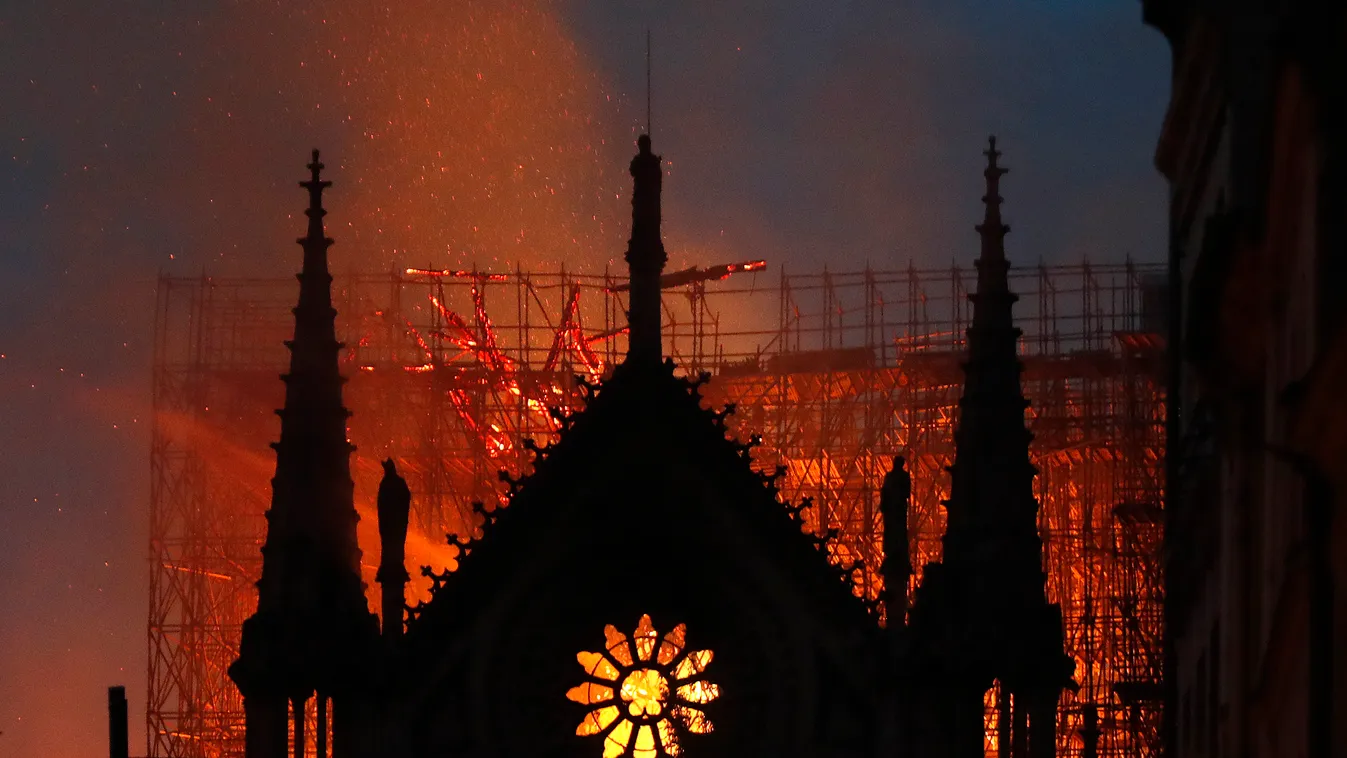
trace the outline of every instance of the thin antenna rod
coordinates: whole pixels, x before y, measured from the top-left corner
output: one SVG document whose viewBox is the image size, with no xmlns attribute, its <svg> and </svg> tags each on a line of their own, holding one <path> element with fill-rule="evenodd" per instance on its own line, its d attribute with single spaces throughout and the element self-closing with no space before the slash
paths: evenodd
<svg viewBox="0 0 1347 758">
<path fill-rule="evenodd" d="M 648 27 L 647 32 L 646 66 L 647 102 L 646 135 L 653 137 L 653 127 L 651 113 L 652 92 L 651 81 L 651 33 Z"/>
</svg>

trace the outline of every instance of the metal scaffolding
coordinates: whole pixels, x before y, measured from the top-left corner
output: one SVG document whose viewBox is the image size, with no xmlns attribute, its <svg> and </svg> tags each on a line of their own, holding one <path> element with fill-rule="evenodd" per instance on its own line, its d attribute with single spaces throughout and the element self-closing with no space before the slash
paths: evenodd
<svg viewBox="0 0 1347 758">
<path fill-rule="evenodd" d="M 787 468 L 781 494 L 792 502 L 811 497 L 810 528 L 839 530 L 832 557 L 843 564 L 864 561 L 855 592 L 873 601 L 879 594 L 879 485 L 895 454 L 906 455 L 914 479 L 910 527 L 915 568 L 938 558 L 961 375 L 960 363 L 975 271 L 969 268 L 766 275 L 756 261 L 665 275 L 665 349 L 687 373 L 709 372 L 708 403 L 737 405 L 730 424 L 739 438 L 761 434 L 754 465 Z M 1064 698 L 1059 742 L 1065 753 L 1131 757 L 1157 755 L 1162 584 L 1159 550 L 1163 435 L 1163 267 L 1130 264 L 1012 268 L 1025 371 L 1050 599 L 1061 603 L 1081 690 Z M 600 378 L 625 354 L 625 279 L 608 274 L 410 270 L 338 276 L 335 290 L 351 420 L 360 538 L 368 562 L 377 553 L 372 510 L 382 457 L 394 456 L 414 493 L 409 561 L 453 568 L 455 552 L 443 534 L 473 529 L 473 502 L 504 503 L 498 469 L 519 472 L 529 464 L 522 439 L 549 440 L 558 428 L 548 409 L 579 407 L 575 375 Z M 150 756 L 242 756 L 242 701 L 224 672 L 236 653 L 241 623 L 253 609 L 273 459 L 267 446 L 278 433 L 272 409 L 280 406 L 294 281 L 162 277 L 158 289 L 154 366 L 147 736 Z"/>
</svg>

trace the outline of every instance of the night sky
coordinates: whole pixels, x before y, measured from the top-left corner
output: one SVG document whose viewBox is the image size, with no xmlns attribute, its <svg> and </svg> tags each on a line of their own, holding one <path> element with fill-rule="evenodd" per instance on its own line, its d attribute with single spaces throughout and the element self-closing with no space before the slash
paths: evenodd
<svg viewBox="0 0 1347 758">
<path fill-rule="evenodd" d="M 408 0 L 384 7 L 359 0 L 118 1 L 8 0 L 0 9 L 0 537 L 0 756 L 84 757 L 106 751 L 105 687 L 125 683 L 132 706 L 132 753 L 142 752 L 146 659 L 150 358 L 156 274 L 287 275 L 298 267 L 304 196 L 296 187 L 311 147 L 322 147 L 334 187 L 328 207 L 335 270 L 380 270 L 410 264 L 600 268 L 620 259 L 626 232 L 628 161 L 644 115 L 645 29 L 654 37 L 654 143 L 671 165 L 665 188 L 666 233 L 673 266 L 761 258 L 794 271 L 970 262 L 975 256 L 986 136 L 996 133 L 1011 173 L 1003 182 L 1011 259 L 1023 263 L 1163 259 L 1165 188 L 1151 161 L 1168 91 L 1169 52 L 1161 36 L 1141 24 L 1139 3 L 1083 0 L 873 2 L 576 0 Z"/>
</svg>

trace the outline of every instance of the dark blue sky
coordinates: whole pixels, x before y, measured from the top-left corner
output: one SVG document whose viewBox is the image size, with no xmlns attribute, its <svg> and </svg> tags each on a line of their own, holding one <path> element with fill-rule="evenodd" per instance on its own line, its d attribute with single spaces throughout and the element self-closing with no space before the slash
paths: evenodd
<svg viewBox="0 0 1347 758">
<path fill-rule="evenodd" d="M 573 24 L 583 45 L 597 54 L 625 92 L 641 97 L 643 26 L 656 28 L 656 145 L 676 161 L 668 192 L 676 213 L 694 229 L 734 229 L 755 252 L 799 268 L 864 263 L 948 262 L 954 256 L 971 256 L 971 224 L 979 215 L 981 153 L 988 133 L 997 133 L 1013 172 L 1005 181 L 1006 210 L 1015 228 L 1011 254 L 1022 261 L 1120 260 L 1125 255 L 1155 260 L 1163 256 L 1163 187 L 1149 160 L 1167 92 L 1168 52 L 1160 36 L 1141 26 L 1134 2 L 836 2 L 651 3 L 597 2 L 608 12 L 587 14 Z"/>
<path fill-rule="evenodd" d="M 762 257 L 795 271 L 973 259 L 985 138 L 995 132 L 1012 171 L 1003 184 L 1014 261 L 1157 260 L 1163 257 L 1165 190 L 1150 161 L 1167 96 L 1169 55 L 1161 36 L 1141 25 L 1139 3 L 1080 0 L 885 2 L 567 0 L 512 3 L 466 0 L 449 11 L 428 0 L 385 12 L 361 3 L 230 1 L 177 3 L 10 0 L 0 13 L 0 340 L 0 680 L 0 755 L 87 756 L 105 750 L 104 686 L 125 683 L 133 704 L 133 753 L 139 750 L 145 690 L 149 370 L 154 278 L 159 271 L 285 274 L 297 267 L 302 196 L 294 187 L 311 146 L 322 146 L 333 170 L 334 255 L 341 266 L 380 269 L 405 257 L 552 264 L 566 258 L 599 267 L 621 251 L 623 193 L 633 127 L 643 120 L 645 29 L 655 34 L 655 147 L 673 164 L 666 185 L 666 226 L 675 263 Z M 580 166 L 556 162 L 564 191 L 546 207 L 528 188 L 498 191 L 492 161 L 547 164 L 548 147 L 598 139 Z M 458 97 L 473 98 L 516 115 L 481 133 Z M 559 225 L 580 252 L 523 243 L 547 235 Z M 428 126 L 404 115 L 423 99 L 447 110 Z M 514 56 L 526 48 L 545 60 L 521 81 Z M 425 172 L 482 179 L 476 185 L 425 184 Z M 447 156 L 405 155 L 432 149 L 441 133 Z M 519 92 L 536 78 L 550 82 L 541 92 Z M 532 15 L 511 21 L 518 4 Z"/>
</svg>

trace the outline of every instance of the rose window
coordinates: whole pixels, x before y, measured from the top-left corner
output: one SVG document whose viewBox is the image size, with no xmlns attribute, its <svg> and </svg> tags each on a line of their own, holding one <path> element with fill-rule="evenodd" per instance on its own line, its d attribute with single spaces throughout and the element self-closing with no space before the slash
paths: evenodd
<svg viewBox="0 0 1347 758">
<path fill-rule="evenodd" d="M 713 658 L 711 650 L 687 651 L 685 643 L 687 625 L 679 624 L 661 638 L 647 615 L 643 615 L 631 639 L 611 625 L 605 626 L 606 646 L 604 652 L 582 652 L 576 655 L 587 676 L 586 682 L 567 691 L 567 698 L 592 708 L 575 731 L 578 736 L 603 736 L 603 758 L 643 758 L 680 756 L 682 740 L 689 734 L 711 733 L 714 726 L 700 706 L 719 698 L 720 690 L 702 674 Z"/>
</svg>

